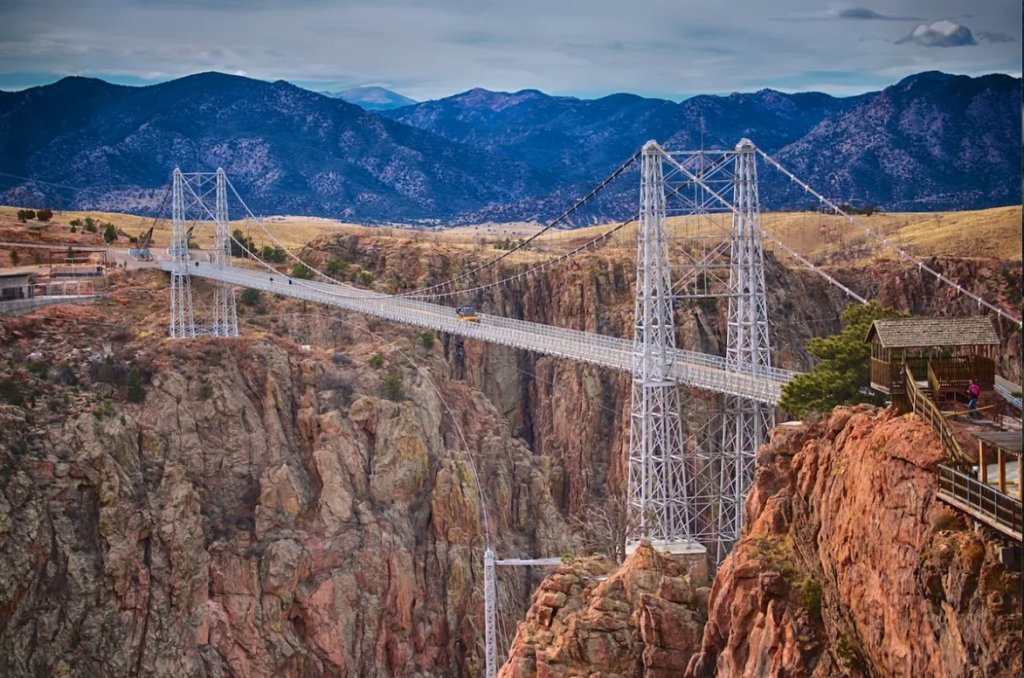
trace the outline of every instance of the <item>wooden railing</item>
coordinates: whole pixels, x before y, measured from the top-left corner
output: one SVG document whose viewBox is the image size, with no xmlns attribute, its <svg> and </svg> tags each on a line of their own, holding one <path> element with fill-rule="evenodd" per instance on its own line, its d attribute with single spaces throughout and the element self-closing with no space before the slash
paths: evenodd
<svg viewBox="0 0 1024 678">
<path fill-rule="evenodd" d="M 951 460 L 954 464 L 970 468 L 975 461 L 965 454 L 959 442 L 956 438 L 948 422 L 943 416 L 935 402 L 924 394 L 917 385 L 911 367 L 908 363 L 904 363 L 908 400 L 913 411 L 931 426 L 939 437 Z"/>
<path fill-rule="evenodd" d="M 975 478 L 949 467 L 940 465 L 938 494 L 941 499 L 1018 541 L 1022 541 L 1022 507 L 1021 502 L 981 482 Z"/>
<path fill-rule="evenodd" d="M 927 378 L 931 391 L 931 398 L 935 403 L 939 403 L 939 397 L 941 389 L 941 384 L 930 362 L 929 361 L 927 368 Z"/>
<path fill-rule="evenodd" d="M 928 363 L 933 368 L 939 383 L 948 388 L 967 388 L 973 378 L 986 387 L 995 383 L 995 362 L 983 356 L 956 356 L 954 357 L 934 359 Z"/>
</svg>

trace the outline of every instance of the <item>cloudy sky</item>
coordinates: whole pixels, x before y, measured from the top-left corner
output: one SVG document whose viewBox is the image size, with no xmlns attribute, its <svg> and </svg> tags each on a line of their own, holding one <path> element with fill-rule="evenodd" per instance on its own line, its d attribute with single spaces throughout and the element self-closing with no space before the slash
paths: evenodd
<svg viewBox="0 0 1024 678">
<path fill-rule="evenodd" d="M 787 91 L 818 90 L 844 95 L 880 88 L 912 73 L 933 69 L 972 75 L 1000 72 L 1021 76 L 1021 5 L 1015 0 L 889 0 L 860 4 L 831 4 L 815 0 L 359 0 L 0 0 L 0 89 L 13 90 L 51 82 L 66 75 L 94 76 L 126 84 L 147 84 L 211 69 L 269 80 L 284 79 L 315 89 L 335 90 L 363 84 L 383 85 L 419 100 L 444 96 L 479 86 L 496 90 L 540 89 L 549 93 L 592 97 L 623 91 L 678 100 L 697 93 L 724 93 L 769 87 Z"/>
</svg>

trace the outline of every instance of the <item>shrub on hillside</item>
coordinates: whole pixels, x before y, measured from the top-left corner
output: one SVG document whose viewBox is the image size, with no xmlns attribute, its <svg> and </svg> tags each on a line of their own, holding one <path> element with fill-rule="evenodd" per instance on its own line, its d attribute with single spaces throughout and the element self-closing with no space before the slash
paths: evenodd
<svg viewBox="0 0 1024 678">
<path fill-rule="evenodd" d="M 394 402 L 398 402 L 404 399 L 404 390 L 400 375 L 396 373 L 390 373 L 385 382 L 383 394 L 385 398 Z"/>
<path fill-rule="evenodd" d="M 257 307 L 262 305 L 262 294 L 260 290 L 251 288 L 245 288 L 240 295 L 240 300 L 242 304 L 252 307 Z"/>
<path fill-rule="evenodd" d="M 304 280 L 311 280 L 315 277 L 315 273 L 309 265 L 301 262 L 297 262 L 292 266 L 290 274 L 292 278 Z"/>
<path fill-rule="evenodd" d="M 127 400 L 132 403 L 142 403 L 146 397 L 146 390 L 143 385 L 141 376 L 138 369 L 134 367 L 130 370 L 127 382 L 128 389 L 127 392 Z"/>
<path fill-rule="evenodd" d="M 332 260 L 327 262 L 325 270 L 330 276 L 339 275 L 347 271 L 349 267 L 349 263 L 342 260 Z"/>
</svg>

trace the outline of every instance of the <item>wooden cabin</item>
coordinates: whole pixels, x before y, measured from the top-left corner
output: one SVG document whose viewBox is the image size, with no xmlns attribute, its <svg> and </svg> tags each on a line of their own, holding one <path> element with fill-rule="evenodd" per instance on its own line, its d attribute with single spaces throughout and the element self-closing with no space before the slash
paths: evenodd
<svg viewBox="0 0 1024 678">
<path fill-rule="evenodd" d="M 966 318 L 918 318 L 875 320 L 865 340 L 871 344 L 871 388 L 891 396 L 897 406 L 906 398 L 907 390 L 906 376 L 908 371 L 918 384 L 929 390 L 936 401 L 945 393 L 965 393 L 972 379 L 977 380 L 983 391 L 993 391 L 995 379 L 995 363 L 999 348 L 999 338 L 989 317 L 970 317 Z"/>
</svg>

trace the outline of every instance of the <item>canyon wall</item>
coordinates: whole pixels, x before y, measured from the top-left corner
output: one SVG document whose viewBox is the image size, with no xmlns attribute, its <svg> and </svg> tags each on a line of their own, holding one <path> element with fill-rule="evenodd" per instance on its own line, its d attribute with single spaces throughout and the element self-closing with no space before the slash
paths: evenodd
<svg viewBox="0 0 1024 678">
<path fill-rule="evenodd" d="M 936 466 L 947 458 L 931 428 L 915 417 L 897 417 L 892 411 L 857 405 L 854 409 L 837 408 L 830 418 L 814 426 L 780 427 L 759 455 L 755 483 L 746 503 L 747 532 L 723 565 L 712 588 L 702 653 L 693 659 L 687 674 L 690 678 L 885 677 L 1009 678 L 1021 675 L 1021 574 L 998 563 L 998 536 L 985 531 L 971 532 L 968 521 L 938 500 Z"/>
<path fill-rule="evenodd" d="M 486 533 L 500 556 L 550 556 L 579 550 L 565 520 L 624 480 L 629 375 L 445 336 L 428 341 L 417 330 L 270 296 L 240 309 L 245 338 L 228 341 L 165 342 L 167 283 L 158 273 L 118 273 L 109 299 L 90 307 L 57 307 L 0 324 L 0 422 L 0 667 L 2 675 L 243 677 L 476 676 L 482 668 L 481 564 Z M 482 291 L 472 300 L 483 311 L 619 336 L 631 335 L 634 272 L 627 249 L 591 253 L 546 275 Z M 792 271 L 769 257 L 766 270 L 776 363 L 798 369 L 809 367 L 807 340 L 836 330 L 844 298 L 811 272 Z M 385 238 L 339 238 L 310 250 L 322 260 L 343 258 L 395 291 L 440 281 L 471 267 L 480 255 L 445 245 Z M 962 313 L 963 302 L 892 262 L 843 274 L 896 307 L 916 312 Z M 842 637 L 819 630 L 806 651 L 786 650 L 795 662 L 883 661 L 855 624 L 829 606 L 831 590 L 822 575 L 822 615 Z M 703 303 L 677 307 L 680 346 L 719 353 L 725 336 L 725 308 Z M 962 282 L 1013 301 L 1020 292 L 1020 266 L 952 260 L 941 264 Z M 525 617 L 536 581 L 525 571 L 502 573 L 502 613 L 509 623 Z M 719 663 L 730 633 L 722 627 L 717 637 L 676 651 L 702 654 L 691 667 L 696 673 Z M 937 560 L 928 587 L 961 587 L 976 610 L 977 592 L 955 578 L 976 556 L 949 574 Z M 1006 376 L 1020 373 L 1020 336 L 1003 327 Z M 984 646 L 984 636 L 948 596 L 952 614 L 964 617 L 963 643 Z M 765 576 L 765 597 L 790 598 L 795 585 Z M 699 419 L 716 401 L 688 393 L 687 412 Z M 956 553 L 971 549 L 968 533 L 940 533 Z M 475 461 L 490 519 L 484 528 L 471 458 Z M 147 391 L 144 403 L 130 399 L 131 368 Z M 621 608 L 615 632 L 644 629 Z M 731 608 L 719 592 L 708 629 Z M 577 594 L 634 604 L 581 586 Z M 526 268 L 519 264 L 501 268 L 500 276 Z"/>
<path fill-rule="evenodd" d="M 574 544 L 549 493 L 550 469 L 510 434 L 504 419 L 480 392 L 453 380 L 439 344 L 430 349 L 409 341 L 352 343 L 334 356 L 272 336 L 171 342 L 152 336 L 160 314 L 167 283 L 156 275 L 141 278 L 164 291 L 156 296 L 143 286 L 118 290 L 99 307 L 55 307 L 38 316 L 0 324 L 0 384 L 8 404 L 0 405 L 0 676 L 221 678 L 388 676 L 479 676 L 482 670 L 482 564 L 485 528 L 481 521 L 481 497 L 486 502 L 491 546 L 500 553 L 564 553 Z M 504 614 L 521 619 L 532 586 L 526 576 L 503 580 Z M 133 368 L 147 391 L 143 402 L 132 396 Z M 367 364 L 377 350 L 382 358 L 379 369 Z"/>
</svg>

